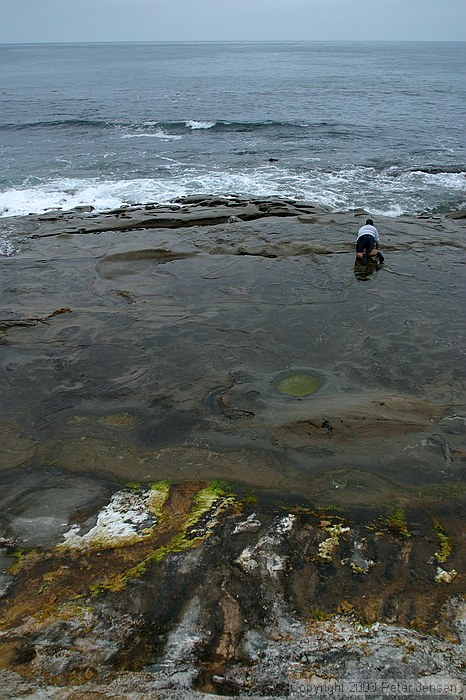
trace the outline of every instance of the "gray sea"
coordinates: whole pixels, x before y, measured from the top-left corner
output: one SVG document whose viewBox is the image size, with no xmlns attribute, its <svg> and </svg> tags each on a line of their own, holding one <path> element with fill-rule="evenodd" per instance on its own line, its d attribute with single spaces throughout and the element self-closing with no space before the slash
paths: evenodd
<svg viewBox="0 0 466 700">
<path fill-rule="evenodd" d="M 464 121 L 466 52 L 464 43 L 382 42 L 330 42 L 214 43 L 155 43 L 0 45 L 0 216 L 7 217 L 87 205 L 103 211 L 125 204 L 166 201 L 194 193 L 284 196 L 309 200 L 338 211 L 362 207 L 374 214 L 391 216 L 448 211 L 465 205 L 465 146 Z"/>
</svg>

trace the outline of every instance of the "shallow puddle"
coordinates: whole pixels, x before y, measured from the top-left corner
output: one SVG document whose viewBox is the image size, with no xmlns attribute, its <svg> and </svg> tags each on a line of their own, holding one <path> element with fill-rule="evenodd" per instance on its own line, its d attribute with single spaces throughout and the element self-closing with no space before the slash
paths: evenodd
<svg viewBox="0 0 466 700">
<path fill-rule="evenodd" d="M 301 397 L 313 395 L 321 388 L 324 383 L 323 377 L 309 372 L 292 372 L 277 378 L 274 383 L 278 392 L 293 397 Z"/>
</svg>

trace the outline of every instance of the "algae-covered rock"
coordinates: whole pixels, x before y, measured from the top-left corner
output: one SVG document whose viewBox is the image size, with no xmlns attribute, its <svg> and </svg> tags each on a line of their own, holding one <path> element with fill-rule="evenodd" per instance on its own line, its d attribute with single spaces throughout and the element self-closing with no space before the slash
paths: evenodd
<svg viewBox="0 0 466 700">
<path fill-rule="evenodd" d="M 8 697 L 155 697 L 185 700 L 197 692 L 270 697 L 321 694 L 322 680 L 370 679 L 377 668 L 385 678 L 455 678 L 465 671 L 455 608 L 464 590 L 464 548 L 458 520 L 466 490 L 460 479 L 464 461 L 463 373 L 461 296 L 463 267 L 458 259 L 465 234 L 460 220 L 381 217 L 391 264 L 362 284 L 353 274 L 354 244 L 351 232 L 366 215 L 363 211 L 326 213 L 305 202 L 204 196 L 163 207 L 131 207 L 114 212 L 76 211 L 24 217 L 18 223 L 27 244 L 4 264 L 0 283 L 6 318 L 1 339 L 0 450 L 0 537 L 6 589 L 0 608 L 0 667 L 24 678 L 10 692 L 7 677 L 0 678 L 0 689 Z M 258 489 L 256 501 L 235 497 L 212 479 L 231 479 L 243 494 Z M 442 528 L 431 527 L 435 515 Z"/>
<path fill-rule="evenodd" d="M 77 475 L 50 468 L 45 471 L 37 469 L 18 469 L 4 474 L 1 480 L 0 497 L 0 519 L 1 535 L 18 547 L 50 549 L 60 542 L 63 534 L 70 529 L 71 525 L 82 518 L 82 513 L 87 511 L 93 513 L 106 503 L 115 487 L 114 482 L 101 476 Z"/>
<path fill-rule="evenodd" d="M 350 528 L 339 523 L 332 524 L 330 521 L 322 521 L 319 526 L 330 536 L 318 545 L 318 551 L 316 557 L 316 561 L 323 563 L 331 563 L 333 551 L 339 546 L 341 535 L 350 532 Z"/>
<path fill-rule="evenodd" d="M 433 518 L 433 523 L 434 529 L 437 535 L 439 543 L 439 549 L 434 553 L 433 558 L 439 563 L 443 563 L 451 556 L 452 552 L 451 542 L 449 537 L 445 529 L 442 524 L 437 518 Z"/>
<path fill-rule="evenodd" d="M 63 535 L 63 542 L 58 546 L 73 550 L 88 547 L 98 548 L 123 546 L 148 537 L 157 523 L 158 515 L 163 509 L 163 505 L 169 494 L 169 485 L 164 481 L 158 486 L 153 484 L 149 490 L 137 493 L 130 490 L 124 490 L 113 494 L 110 502 L 98 513 L 96 524 L 89 529 L 84 528 L 84 533 L 82 526 L 75 524 Z"/>
<path fill-rule="evenodd" d="M 95 416 L 79 414 L 71 416 L 67 421 L 68 424 L 73 425 L 79 425 L 102 426 L 112 428 L 117 428 L 128 429 L 133 427 L 136 421 L 136 417 L 125 411 L 124 412 L 105 415 L 93 415 Z"/>
<path fill-rule="evenodd" d="M 97 692 L 101 677 L 134 674 L 147 692 L 144 670 L 150 672 L 151 692 L 172 692 L 180 699 L 197 690 L 280 697 L 281 689 L 296 680 L 307 681 L 311 667 L 318 675 L 329 672 L 347 677 L 382 661 L 395 677 L 403 653 L 416 661 L 410 671 L 422 676 L 433 668 L 429 657 L 411 649 L 414 637 L 429 645 L 432 654 L 443 648 L 442 669 L 455 674 L 459 668 L 458 635 L 452 602 L 461 592 L 459 534 L 446 514 L 436 517 L 452 541 L 450 571 L 440 570 L 435 580 L 426 553 L 432 554 L 432 512 L 419 510 L 405 513 L 416 527 L 407 543 L 396 531 L 375 529 L 387 518 L 383 507 L 359 508 L 338 515 L 333 508 L 257 492 L 254 499 L 240 498 L 237 487 L 219 481 L 128 483 L 73 517 L 61 544 L 45 551 L 16 549 L 16 564 L 9 569 L 9 587 L 0 606 L 0 669 L 13 669 L 27 679 L 51 680 L 58 685 L 81 687 L 82 692 Z M 13 542 L 4 548 L 11 560 Z M 396 640 L 390 626 L 397 625 Z"/>
<path fill-rule="evenodd" d="M 298 398 L 314 394 L 320 389 L 323 384 L 323 378 L 319 375 L 301 371 L 302 372 L 294 372 L 278 378 L 275 380 L 275 385 L 279 393 Z"/>
<path fill-rule="evenodd" d="M 397 504 L 393 504 L 391 512 L 386 519 L 386 524 L 389 530 L 394 533 L 400 537 L 408 540 L 411 536 L 406 519 L 405 514 L 401 508 Z"/>
<path fill-rule="evenodd" d="M 441 568 L 442 567 L 437 567 L 437 573 L 435 577 L 435 582 L 442 583 L 451 584 L 458 575 L 457 571 L 454 569 L 447 571 Z"/>
</svg>

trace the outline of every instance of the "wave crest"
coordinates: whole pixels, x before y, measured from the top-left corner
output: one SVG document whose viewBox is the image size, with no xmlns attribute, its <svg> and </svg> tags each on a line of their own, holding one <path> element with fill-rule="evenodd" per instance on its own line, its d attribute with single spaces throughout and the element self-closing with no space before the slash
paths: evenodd
<svg viewBox="0 0 466 700">
<path fill-rule="evenodd" d="M 193 130 L 200 129 L 209 129 L 213 128 L 216 124 L 216 121 L 201 121 L 189 120 L 185 122 L 186 127 L 187 127 Z"/>
<path fill-rule="evenodd" d="M 105 129 L 112 125 L 110 122 L 104 120 L 82 119 L 64 119 L 62 120 L 48 120 L 20 123 L 10 123 L 0 124 L 0 130 L 9 131 L 17 131 L 42 129 L 73 128 L 84 128 Z"/>
<path fill-rule="evenodd" d="M 152 132 L 124 133 L 121 138 L 125 139 L 140 138 L 158 138 L 162 140 L 180 140 L 183 136 L 172 134 L 168 134 L 161 129 L 157 129 L 156 131 Z"/>
</svg>

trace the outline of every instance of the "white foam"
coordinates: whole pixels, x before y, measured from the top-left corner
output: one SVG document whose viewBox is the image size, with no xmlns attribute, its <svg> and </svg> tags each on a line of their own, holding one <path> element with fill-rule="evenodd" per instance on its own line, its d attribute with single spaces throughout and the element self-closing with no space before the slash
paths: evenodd
<svg viewBox="0 0 466 700">
<path fill-rule="evenodd" d="M 0 236 L 0 256 L 7 257 L 15 255 L 17 250 L 11 241 L 9 241 L 6 237 Z"/>
<path fill-rule="evenodd" d="M 215 126 L 216 122 L 214 121 L 201 121 L 189 120 L 185 122 L 186 126 L 187 127 L 193 129 L 191 130 L 202 129 L 209 129 Z"/>
<path fill-rule="evenodd" d="M 10 217 L 45 212 L 49 210 L 67 210 L 89 204 L 98 212 L 138 203 L 153 202 L 167 202 L 176 198 L 202 193 L 217 195 L 272 196 L 304 199 L 334 210 L 349 210 L 360 207 L 380 216 L 414 215 L 429 210 L 429 203 L 447 202 L 465 187 L 463 173 L 426 173 L 418 171 L 395 174 L 362 167 L 348 167 L 336 172 L 328 172 L 311 168 L 304 172 L 294 172 L 274 165 L 236 172 L 185 168 L 180 172 L 182 165 L 175 161 L 177 171 L 162 178 L 138 178 L 126 180 L 114 180 L 57 178 L 34 186 L 0 192 L 0 217 Z"/>
<path fill-rule="evenodd" d="M 103 211 L 121 206 L 125 203 L 123 190 L 118 183 L 111 183 L 107 182 L 99 183 L 95 180 L 78 180 L 65 179 L 61 180 L 53 180 L 47 183 L 28 188 L 18 190 L 12 189 L 0 193 L 0 217 L 26 215 L 30 213 L 41 213 L 51 210 L 68 210 L 80 206 L 90 205 L 99 211 Z"/>
<path fill-rule="evenodd" d="M 121 136 L 122 139 L 145 138 L 156 138 L 169 141 L 172 140 L 178 140 L 182 139 L 182 135 L 177 135 L 169 134 L 165 133 L 162 129 L 158 129 L 157 131 L 153 132 L 146 132 L 128 133 Z"/>
</svg>

